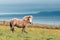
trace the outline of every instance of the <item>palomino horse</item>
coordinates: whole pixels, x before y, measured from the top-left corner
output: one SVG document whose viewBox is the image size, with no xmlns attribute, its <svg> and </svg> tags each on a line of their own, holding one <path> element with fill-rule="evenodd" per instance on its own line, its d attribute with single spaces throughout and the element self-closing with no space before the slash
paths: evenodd
<svg viewBox="0 0 60 40">
<path fill-rule="evenodd" d="M 31 25 L 32 20 L 32 16 L 26 16 L 24 17 L 22 18 L 24 19 L 20 19 L 14 18 L 10 20 L 10 27 L 12 32 L 14 32 L 14 26 L 19 27 L 17 28 L 22 28 L 22 32 L 27 32 L 25 30 L 27 23 L 30 23 Z"/>
</svg>

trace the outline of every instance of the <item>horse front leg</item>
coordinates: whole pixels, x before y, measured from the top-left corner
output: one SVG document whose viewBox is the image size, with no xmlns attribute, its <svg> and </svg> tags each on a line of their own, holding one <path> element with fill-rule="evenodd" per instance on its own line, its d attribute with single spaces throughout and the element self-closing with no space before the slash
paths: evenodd
<svg viewBox="0 0 60 40">
<path fill-rule="evenodd" d="M 26 27 L 24 25 L 22 28 L 22 32 L 28 33 L 25 31 L 25 29 Z"/>
</svg>

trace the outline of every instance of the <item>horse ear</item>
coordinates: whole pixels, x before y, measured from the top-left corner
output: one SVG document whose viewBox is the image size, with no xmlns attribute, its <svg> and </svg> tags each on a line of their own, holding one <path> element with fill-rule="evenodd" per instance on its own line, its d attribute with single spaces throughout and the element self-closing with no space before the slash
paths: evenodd
<svg viewBox="0 0 60 40">
<path fill-rule="evenodd" d="M 33 18 L 31 15 L 30 18 Z"/>
</svg>

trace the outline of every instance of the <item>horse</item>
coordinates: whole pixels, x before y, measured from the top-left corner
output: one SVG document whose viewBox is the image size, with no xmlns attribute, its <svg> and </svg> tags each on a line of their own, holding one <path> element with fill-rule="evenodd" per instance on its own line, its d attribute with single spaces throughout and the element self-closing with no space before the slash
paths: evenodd
<svg viewBox="0 0 60 40">
<path fill-rule="evenodd" d="M 10 20 L 10 29 L 13 33 L 14 32 L 14 28 L 15 26 L 19 28 L 22 28 L 22 32 L 26 32 L 27 33 L 25 30 L 26 26 L 28 23 L 31 24 L 32 24 L 32 16 L 24 16 L 23 19 L 14 18 Z"/>
</svg>

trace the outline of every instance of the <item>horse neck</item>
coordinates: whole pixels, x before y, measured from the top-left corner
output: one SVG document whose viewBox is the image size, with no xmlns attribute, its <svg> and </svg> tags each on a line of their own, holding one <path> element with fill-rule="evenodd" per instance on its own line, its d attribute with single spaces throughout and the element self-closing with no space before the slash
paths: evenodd
<svg viewBox="0 0 60 40">
<path fill-rule="evenodd" d="M 30 21 L 28 19 L 24 19 L 24 21 L 28 23 Z"/>
</svg>

